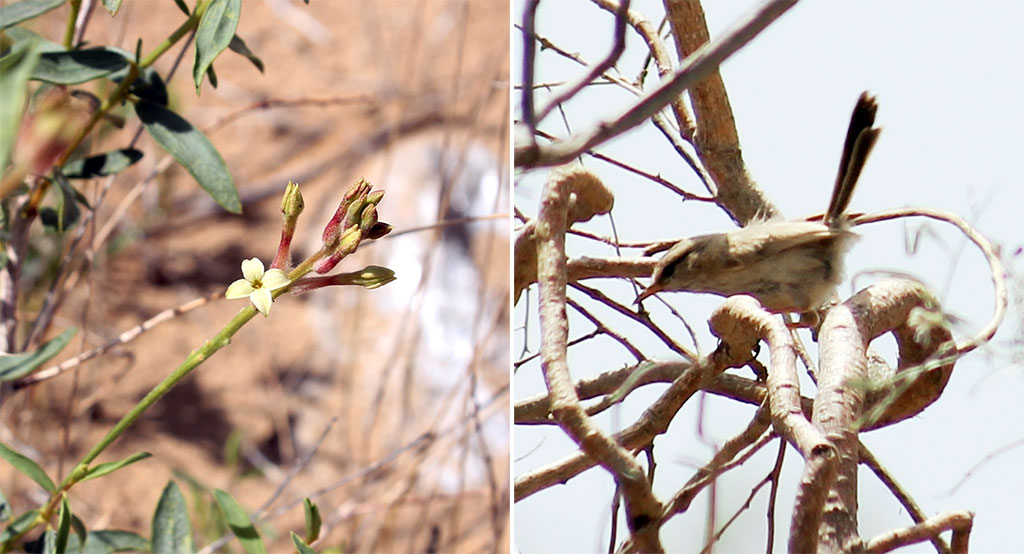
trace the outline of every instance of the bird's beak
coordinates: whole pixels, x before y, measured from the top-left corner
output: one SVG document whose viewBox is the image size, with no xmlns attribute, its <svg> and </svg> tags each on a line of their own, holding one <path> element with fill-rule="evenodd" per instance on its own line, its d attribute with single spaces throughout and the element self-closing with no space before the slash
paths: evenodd
<svg viewBox="0 0 1024 554">
<path fill-rule="evenodd" d="M 646 288 L 639 294 L 634 303 L 638 305 L 645 299 L 663 290 L 660 284 L 656 283 L 652 283 L 651 285 Z"/>
</svg>

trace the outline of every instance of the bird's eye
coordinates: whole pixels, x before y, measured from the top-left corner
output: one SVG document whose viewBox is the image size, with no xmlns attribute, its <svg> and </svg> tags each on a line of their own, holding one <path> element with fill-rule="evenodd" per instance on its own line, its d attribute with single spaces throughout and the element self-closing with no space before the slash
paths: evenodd
<svg viewBox="0 0 1024 554">
<path fill-rule="evenodd" d="M 688 248 L 682 252 L 673 260 L 665 266 L 662 274 L 664 279 L 670 279 L 675 273 L 678 267 L 686 267 L 687 258 L 691 256 L 696 250 L 692 248 Z"/>
<path fill-rule="evenodd" d="M 662 279 L 665 280 L 671 279 L 674 275 L 677 268 L 682 267 L 690 253 L 690 251 L 686 251 L 680 256 L 664 267 L 662 273 Z"/>
</svg>

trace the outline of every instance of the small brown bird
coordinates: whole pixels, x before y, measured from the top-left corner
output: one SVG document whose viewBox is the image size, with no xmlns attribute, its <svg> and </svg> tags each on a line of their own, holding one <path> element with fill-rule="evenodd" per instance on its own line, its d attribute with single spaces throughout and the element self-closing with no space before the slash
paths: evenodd
<svg viewBox="0 0 1024 554">
<path fill-rule="evenodd" d="M 865 91 L 859 98 L 853 111 L 832 196 L 823 221 L 772 221 L 758 222 L 730 232 L 704 235 L 684 239 L 673 245 L 656 265 L 652 275 L 653 282 L 637 297 L 636 303 L 660 291 L 708 292 L 725 296 L 747 294 L 757 299 L 765 309 L 775 312 L 805 312 L 820 307 L 834 290 L 843 277 L 842 260 L 855 236 L 848 228 L 844 214 L 863 166 L 881 131 L 873 127 L 877 108 L 875 98 Z"/>
</svg>

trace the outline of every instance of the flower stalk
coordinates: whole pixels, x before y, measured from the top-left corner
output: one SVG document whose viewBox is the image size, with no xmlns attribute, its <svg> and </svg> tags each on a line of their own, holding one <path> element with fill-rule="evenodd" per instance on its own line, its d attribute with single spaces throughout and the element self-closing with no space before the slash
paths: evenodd
<svg viewBox="0 0 1024 554">
<path fill-rule="evenodd" d="M 304 201 L 297 183 L 289 181 L 281 205 L 281 210 L 284 216 L 282 231 L 277 253 L 272 263 L 271 268 L 285 269 L 291 266 L 291 257 L 290 248 L 296 225 L 297 220 L 304 208 Z"/>
<path fill-rule="evenodd" d="M 340 285 L 359 286 L 369 289 L 378 288 L 396 279 L 393 270 L 384 267 L 371 265 L 357 272 L 341 273 L 328 276 L 315 276 L 301 278 L 290 286 L 289 292 L 293 294 L 301 294 L 324 287 Z"/>
<path fill-rule="evenodd" d="M 268 314 L 273 299 L 289 292 L 299 293 L 334 285 L 355 285 L 371 289 L 380 287 L 396 279 L 393 270 L 378 266 L 369 266 L 358 272 L 303 278 L 326 260 L 334 260 L 333 264 L 356 249 L 366 235 L 378 238 L 390 230 L 391 226 L 377 221 L 376 206 L 382 198 L 383 192 L 370 193 L 370 185 L 363 179 L 349 189 L 338 211 L 328 224 L 338 229 L 337 236 L 324 230 L 325 243 L 322 248 L 287 273 L 277 266 L 265 272 L 262 262 L 255 258 L 243 261 L 243 277 L 230 285 L 226 295 L 233 298 L 250 297 L 251 303 L 243 308 L 215 335 L 194 351 L 126 414 L 84 455 L 40 509 L 32 523 L 16 536 L 9 537 L 0 547 L 3 552 L 32 529 L 51 521 L 64 494 L 76 484 L 88 476 L 91 464 L 150 408 L 191 372 L 222 348 L 230 344 L 232 337 L 258 313 Z M 281 205 L 285 220 L 275 263 L 288 259 L 296 221 L 304 205 L 297 185 L 289 182 Z M 343 222 L 351 223 L 343 234 L 340 227 Z"/>
<path fill-rule="evenodd" d="M 324 247 L 331 251 L 330 256 L 314 265 L 314 271 L 321 274 L 331 271 L 341 259 L 356 251 L 360 242 L 365 238 L 377 239 L 389 233 L 392 226 L 378 222 L 376 207 L 383 198 L 384 191 L 371 191 L 372 185 L 362 178 L 349 188 L 334 215 L 324 228 L 323 237 Z"/>
</svg>

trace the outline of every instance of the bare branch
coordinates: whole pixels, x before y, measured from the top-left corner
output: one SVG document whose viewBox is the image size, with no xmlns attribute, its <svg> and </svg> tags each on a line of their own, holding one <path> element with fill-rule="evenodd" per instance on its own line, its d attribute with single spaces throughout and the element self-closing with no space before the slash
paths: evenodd
<svg viewBox="0 0 1024 554">
<path fill-rule="evenodd" d="M 855 225 L 884 221 L 904 217 L 924 217 L 946 222 L 955 226 L 980 249 L 990 267 L 990 275 L 994 289 L 994 310 L 989 322 L 970 339 L 957 345 L 956 349 L 961 354 L 969 352 L 989 341 L 995 334 L 1005 315 L 1008 302 L 1008 296 L 1005 279 L 1006 271 L 990 242 L 961 217 L 945 211 L 921 208 L 888 210 L 866 216 L 855 217 L 852 222 Z"/>
<path fill-rule="evenodd" d="M 859 460 L 872 471 L 907 511 L 915 523 L 923 523 L 927 519 L 923 511 L 909 494 L 881 464 L 867 447 L 862 442 L 859 446 Z M 930 539 L 939 554 L 949 554 L 950 548 L 942 537 L 937 534 Z"/>
<path fill-rule="evenodd" d="M 854 308 L 844 304 L 829 310 L 819 332 L 819 348 L 818 389 L 813 406 L 812 423 L 829 438 L 837 453 L 838 468 L 835 483 L 820 484 L 829 489 L 829 498 L 825 507 L 818 539 L 819 547 L 827 551 L 837 551 L 858 538 L 856 521 L 857 507 L 857 482 L 858 442 L 855 422 L 860 415 L 865 395 L 864 387 L 856 384 L 868 381 L 866 350 L 869 339 L 860 334 L 861 330 Z"/>
<path fill-rule="evenodd" d="M 657 435 L 665 432 L 678 410 L 699 390 L 702 383 L 708 376 L 720 370 L 709 364 L 714 364 L 711 358 L 704 358 L 701 365 L 689 365 L 672 383 L 646 410 L 640 419 L 621 431 L 614 434 L 614 440 L 625 448 L 633 451 L 644 447 Z M 543 489 L 566 481 L 572 477 L 595 466 L 596 462 L 585 452 L 579 451 L 564 459 L 519 476 L 515 481 L 514 498 L 519 501 Z"/>
<path fill-rule="evenodd" d="M 566 90 L 555 96 L 539 113 L 536 118 L 535 123 L 543 120 L 551 111 L 554 107 L 572 98 L 581 90 L 616 64 L 625 49 L 626 12 L 629 10 L 630 0 L 623 0 L 615 14 L 615 23 L 612 48 L 604 59 L 593 65 L 586 75 Z"/>
<path fill-rule="evenodd" d="M 571 299 L 567 299 L 567 304 L 575 309 L 584 317 L 594 324 L 598 332 L 608 336 L 623 346 L 626 350 L 630 352 L 638 362 L 646 358 L 627 338 L 616 332 L 607 326 L 589 311 L 578 303 Z"/>
<path fill-rule="evenodd" d="M 640 14 L 630 9 L 626 14 L 628 22 L 641 37 L 647 45 L 658 72 L 658 76 L 663 80 L 672 72 L 673 63 L 662 40 L 653 26 Z M 692 141 L 695 130 L 692 116 L 681 94 L 673 100 L 670 105 L 682 136 L 687 142 Z M 616 0 L 593 0 L 598 6 L 608 11 L 616 12 L 620 5 Z"/>
<path fill-rule="evenodd" d="M 952 545 L 952 553 L 957 554 L 966 554 L 969 535 L 973 525 L 974 512 L 966 511 L 955 511 L 936 515 L 922 523 L 903 529 L 887 532 L 872 539 L 864 545 L 864 552 L 879 554 L 912 544 L 927 541 L 945 531 L 952 530 L 953 534 Z"/>
<path fill-rule="evenodd" d="M 223 292 L 219 291 L 204 297 L 196 298 L 175 308 L 164 310 L 140 324 L 120 334 L 115 338 L 100 346 L 63 362 L 14 381 L 13 386 L 15 390 L 30 386 L 55 377 L 66 372 L 95 357 L 102 355 L 114 348 L 132 341 L 147 331 L 164 322 L 202 306 L 215 299 L 223 296 Z"/>
<path fill-rule="evenodd" d="M 569 188 L 565 179 L 550 179 L 545 189 L 535 231 L 537 247 L 542 353 L 545 382 L 551 394 L 551 412 L 562 428 L 586 453 L 595 459 L 614 476 L 623 496 L 630 531 L 645 551 L 660 552 L 662 547 L 657 533 L 661 504 L 654 496 L 643 469 L 631 454 L 593 424 L 580 405 L 571 382 L 566 357 L 566 344 L 568 336 L 568 323 L 566 317 L 566 282 L 565 235 L 569 210 Z"/>
<path fill-rule="evenodd" d="M 536 13 L 540 0 L 527 0 L 524 10 L 522 31 L 523 37 L 523 47 L 521 93 L 521 117 L 527 128 L 529 140 L 535 145 L 534 138 L 537 123 L 534 106 L 534 86 L 533 88 L 536 53 L 535 28 Z"/>
<path fill-rule="evenodd" d="M 774 436 L 765 434 L 771 422 L 767 408 L 759 408 L 745 429 L 727 441 L 719 451 L 689 479 L 685 486 L 675 494 L 667 504 L 663 519 L 666 521 L 675 515 L 685 512 L 697 494 L 723 473 L 742 464 L 771 440 Z M 746 447 L 751 447 L 742 457 L 733 460 Z"/>
<path fill-rule="evenodd" d="M 671 77 L 642 98 L 639 102 L 611 121 L 600 122 L 593 129 L 544 147 L 536 144 L 517 145 L 514 152 L 516 166 L 523 168 L 556 165 L 568 162 L 583 152 L 643 123 L 675 99 L 682 91 L 696 83 L 714 69 L 723 61 L 750 41 L 783 13 L 795 4 L 797 0 L 769 0 L 740 21 L 720 38 L 705 45 L 684 61 Z"/>
</svg>

